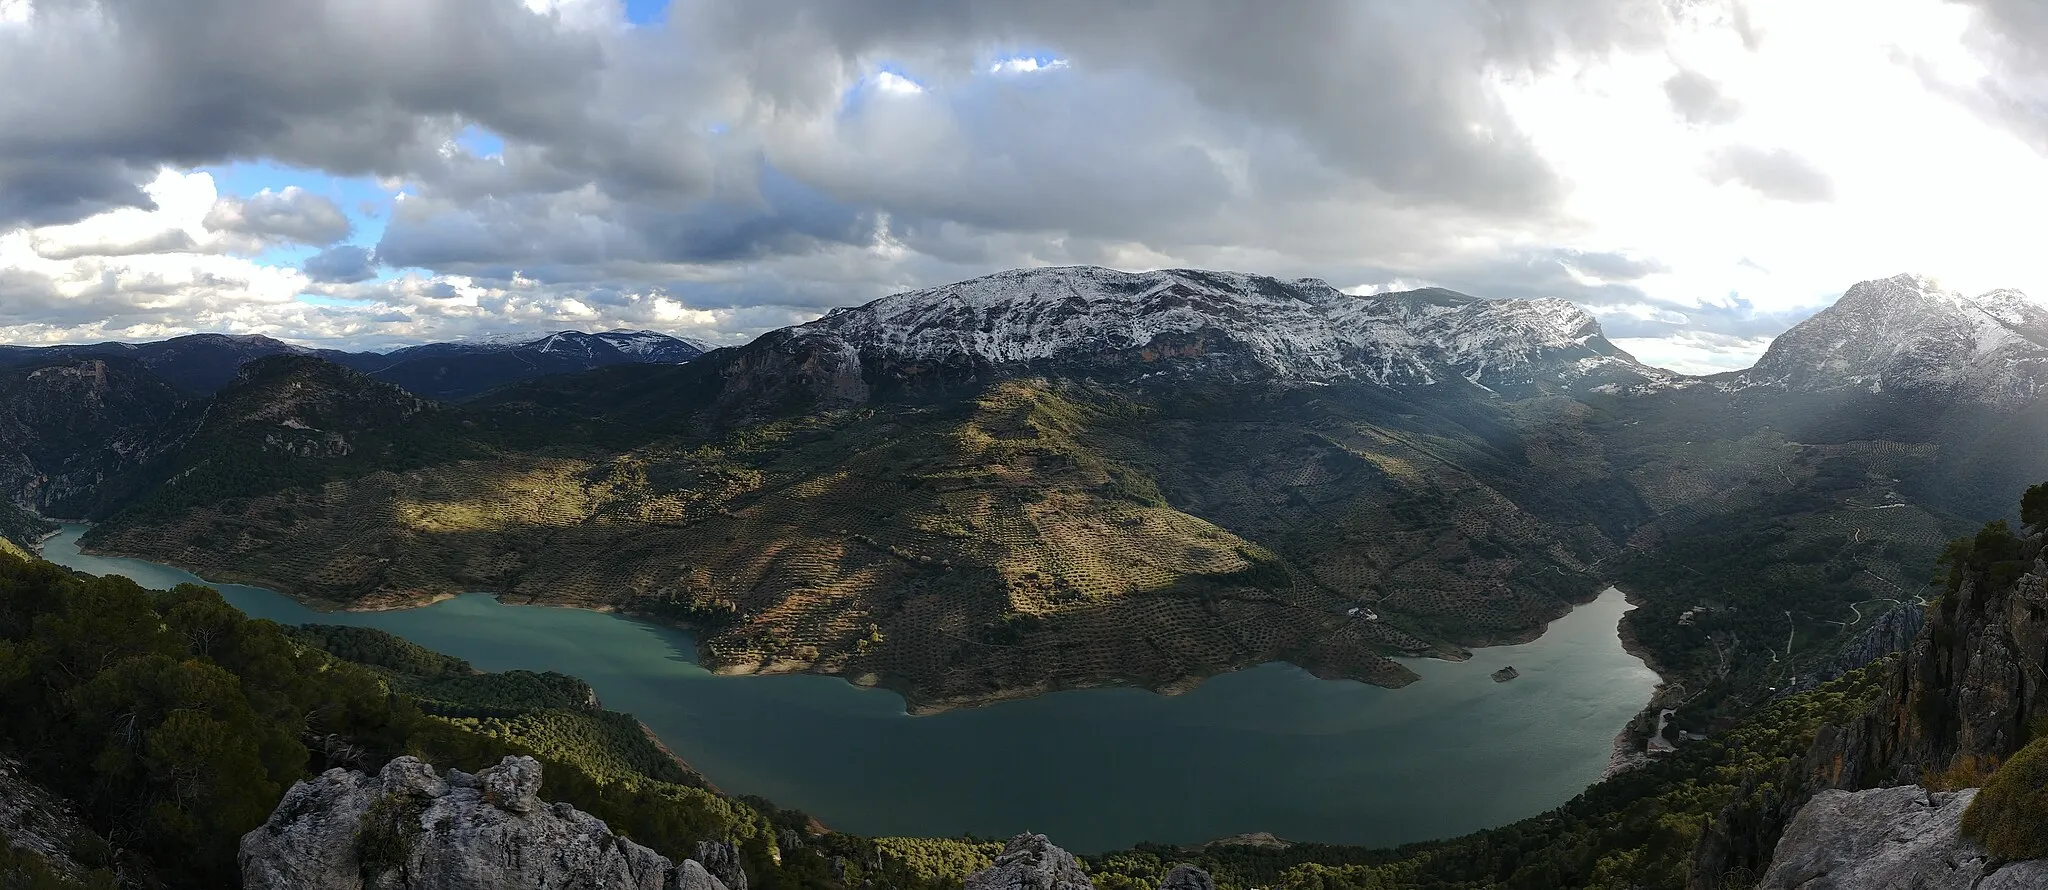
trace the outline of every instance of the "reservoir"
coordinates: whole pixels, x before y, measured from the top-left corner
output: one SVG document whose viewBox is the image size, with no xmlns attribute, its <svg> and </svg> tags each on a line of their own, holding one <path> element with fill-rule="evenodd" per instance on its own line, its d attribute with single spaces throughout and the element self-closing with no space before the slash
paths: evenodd
<svg viewBox="0 0 2048 890">
<path fill-rule="evenodd" d="M 1006 836 L 1030 829 L 1076 852 L 1098 852 L 1146 841 L 1187 844 L 1261 830 L 1291 840 L 1383 846 L 1465 833 L 1542 813 L 1565 802 L 1602 776 L 1618 730 L 1647 703 L 1658 678 L 1617 639 L 1617 621 L 1630 607 L 1614 588 L 1555 622 L 1533 643 L 1475 650 L 1470 661 L 1403 660 L 1423 678 L 1400 690 L 1318 679 L 1291 665 L 1270 664 L 1216 677 L 1176 697 L 1124 688 L 1078 690 L 927 716 L 909 717 L 899 695 L 822 676 L 717 677 L 697 666 L 689 632 L 608 614 L 561 608 L 504 605 L 485 594 L 464 595 L 410 611 L 318 614 L 271 590 L 212 584 L 251 618 L 377 627 L 488 670 L 558 671 L 588 681 L 609 708 L 631 713 L 720 788 L 809 812 L 834 829 L 872 836 Z M 44 558 L 84 572 L 125 575 L 153 589 L 204 581 L 186 572 L 146 561 L 83 555 L 76 546 L 83 526 L 68 526 L 44 545 Z M 1517 677 L 1498 683 L 1491 675 L 1511 665 Z"/>
</svg>

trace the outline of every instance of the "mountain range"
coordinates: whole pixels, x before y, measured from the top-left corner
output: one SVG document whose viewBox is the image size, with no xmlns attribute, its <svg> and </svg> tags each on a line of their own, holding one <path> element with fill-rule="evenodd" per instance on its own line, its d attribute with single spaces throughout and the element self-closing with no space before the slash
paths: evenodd
<svg viewBox="0 0 2048 890">
<path fill-rule="evenodd" d="M 673 364 L 689 361 L 713 348 L 709 344 L 656 332 L 619 330 L 590 334 L 567 330 L 538 337 L 512 337 L 428 344 L 379 353 L 306 348 L 258 335 L 200 334 L 141 344 L 119 342 L 41 347 L 0 346 L 0 369 L 43 366 L 67 361 L 96 359 L 138 365 L 187 393 L 206 396 L 227 384 L 248 361 L 272 355 L 311 355 L 404 386 L 430 398 L 460 400 L 503 385 L 553 374 L 577 372 L 615 364 L 642 363 Z"/>
<path fill-rule="evenodd" d="M 0 474 L 21 536 L 49 515 L 98 520 L 86 544 L 348 607 L 387 607 L 460 590 L 626 611 L 698 627 L 706 665 L 727 672 L 818 671 L 895 689 L 926 710 L 1116 681 L 1173 691 L 1246 664 L 1287 659 L 1324 675 L 1398 686 L 1415 676 L 1394 657 L 1525 639 L 1612 580 L 1639 594 L 1629 633 L 1700 714 L 1792 676 L 1870 614 L 1852 604 L 1911 598 L 1944 540 L 2008 508 L 2010 492 L 2048 474 L 2038 443 L 2048 419 L 2032 384 L 2047 354 L 2039 309 L 2008 291 L 1967 299 L 1911 275 L 1865 283 L 1780 338 L 1749 372 L 1690 378 L 1644 365 L 1604 338 L 1596 320 L 1564 301 L 1487 300 L 1436 289 L 1355 297 L 1314 281 L 1183 269 L 1133 274 L 1084 267 L 1023 270 L 889 297 L 672 365 L 688 349 L 651 336 L 561 334 L 521 344 L 438 344 L 371 358 L 219 338 L 4 354 Z M 538 376 L 558 358 L 576 372 Z"/>
</svg>

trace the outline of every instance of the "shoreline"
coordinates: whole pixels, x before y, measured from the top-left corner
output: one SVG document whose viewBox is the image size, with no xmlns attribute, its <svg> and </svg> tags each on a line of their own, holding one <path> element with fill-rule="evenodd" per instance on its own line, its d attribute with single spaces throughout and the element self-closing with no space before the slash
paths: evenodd
<svg viewBox="0 0 2048 890">
<path fill-rule="evenodd" d="M 1648 715 L 1657 713 L 1665 709 L 1668 697 L 1683 688 L 1682 683 L 1672 680 L 1666 671 L 1637 637 L 1627 617 L 1627 612 L 1617 623 L 1617 635 L 1625 652 L 1641 661 L 1658 679 L 1648 702 L 1627 722 L 1616 736 L 1608 767 L 1601 777 L 1603 781 L 1649 764 L 1658 757 L 1648 747 L 1648 737 L 1640 737 L 1636 726 Z M 1642 605 L 1639 595 L 1614 585 L 1609 585 L 1623 593 L 1633 612 Z"/>
<path fill-rule="evenodd" d="M 894 678 L 870 675 L 842 666 L 823 671 L 812 665 L 783 661 L 763 665 L 707 669 L 722 675 L 763 675 L 806 673 L 835 677 L 856 688 L 882 688 L 899 697 L 905 716 L 928 716 L 954 710 L 1038 697 L 1054 692 L 1123 687 L 1141 689 L 1163 697 L 1176 695 L 1199 687 L 1210 676 L 1187 676 L 1156 682 L 1136 681 L 1128 677 L 1095 678 L 1075 683 L 1040 682 L 984 694 L 956 698 L 920 699 L 890 687 Z M 1630 608 L 1619 615 L 1611 627 L 1618 645 L 1652 672 L 1656 681 L 1646 708 L 1653 708 L 1672 686 L 1627 628 L 1626 613 L 1640 606 L 1641 598 L 1615 585 L 1602 583 L 1590 598 L 1573 604 L 1559 619 L 1602 599 L 1610 592 L 1618 592 Z M 1607 765 L 1576 788 L 1579 792 L 1651 761 L 1654 756 L 1642 751 L 1636 717 L 1630 717 L 1612 738 Z M 683 623 L 635 613 L 612 604 L 550 603 L 536 598 L 483 591 L 469 591 L 506 605 L 536 605 L 612 614 L 651 624 L 682 628 L 692 632 L 699 660 L 703 657 L 702 632 Z M 454 593 L 406 594 L 391 592 L 365 603 L 324 610 L 330 612 L 387 612 L 421 607 L 463 595 Z M 640 730 L 667 757 L 700 779 L 708 790 L 722 794 L 727 792 L 663 742 L 647 723 L 628 713 Z M 182 570 L 185 575 L 198 575 L 172 561 L 161 561 L 132 554 L 110 553 L 80 546 L 80 554 L 128 558 Z M 226 583 L 247 583 L 309 606 L 308 599 L 269 586 L 262 578 Z M 1234 667 L 1217 675 L 1273 663 L 1291 664 L 1315 677 L 1321 674 L 1287 659 L 1275 659 Z M 1456 664 L 1472 664 L 1471 652 L 1460 658 L 1447 658 L 1436 652 L 1418 656 Z M 1557 619 L 1552 619 L 1530 641 L 1545 638 Z M 198 583 L 223 583 L 202 579 Z M 237 578 L 241 573 L 222 572 Z"/>
<path fill-rule="evenodd" d="M 714 665 L 707 663 L 703 628 L 607 603 L 551 602 L 512 594 L 488 590 L 373 593 L 364 600 L 346 603 L 297 592 L 290 583 L 225 570 L 219 579 L 201 578 L 201 583 L 245 586 L 275 592 L 319 614 L 396 612 L 429 606 L 464 595 L 487 595 L 503 605 L 567 608 L 613 615 L 690 632 L 696 645 L 697 665 L 719 676 L 773 676 L 799 674 L 834 677 L 858 689 L 887 691 L 902 701 L 906 716 L 922 717 L 1034 698 L 1059 692 L 1115 688 L 1139 689 L 1160 696 L 1175 696 L 1192 690 L 1213 677 L 1271 664 L 1288 664 L 1321 680 L 1357 682 L 1386 689 L 1399 689 L 1419 681 L 1412 673 L 1401 683 L 1373 682 L 1361 678 L 1331 674 L 1289 658 L 1275 658 L 1234 666 L 1210 675 L 1181 677 L 1155 682 L 1126 677 L 1091 678 L 1073 682 L 1046 681 L 976 695 L 927 697 L 904 690 L 887 675 L 836 669 L 818 669 L 815 663 L 781 661 L 762 666 Z M 1454 664 L 1470 664 L 1473 650 L 1530 644 L 1544 638 L 1552 624 L 1600 598 L 1607 590 L 1619 590 L 1630 607 L 1639 605 L 1635 594 L 1603 581 L 1584 600 L 1567 600 L 1567 609 L 1528 633 L 1488 639 L 1486 645 L 1468 646 L 1452 642 L 1455 652 L 1439 647 L 1427 653 L 1383 656 L 1396 663 L 1411 659 L 1425 659 Z M 1629 734 L 1640 715 L 1654 707 L 1670 685 L 1664 674 L 1635 640 L 1624 617 L 1615 628 L 1623 650 L 1639 659 L 1659 679 L 1648 704 L 1624 725 L 1620 733 Z M 173 559 L 79 546 L 81 555 L 140 560 L 177 569 L 198 577 L 199 573 Z M 46 534 L 44 542 L 63 533 L 61 529 Z M 90 528 L 91 523 L 65 523 Z"/>
</svg>

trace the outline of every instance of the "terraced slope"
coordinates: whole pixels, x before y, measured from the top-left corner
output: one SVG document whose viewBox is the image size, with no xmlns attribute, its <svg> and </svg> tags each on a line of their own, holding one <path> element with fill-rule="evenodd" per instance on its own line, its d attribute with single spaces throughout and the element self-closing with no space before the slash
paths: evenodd
<svg viewBox="0 0 2048 890">
<path fill-rule="evenodd" d="M 1112 388 L 1033 378 L 998 382 L 973 399 L 944 407 L 894 406 L 745 428 L 704 444 L 662 443 L 615 455 L 539 455 L 450 463 L 231 500 L 161 523 L 121 525 L 96 538 L 98 548 L 167 556 L 209 576 L 256 581 L 336 604 L 385 605 L 458 590 L 491 589 L 524 599 L 639 611 L 706 627 L 706 659 L 726 671 L 822 670 L 896 687 L 924 708 L 1118 680 L 1169 689 L 1230 668 L 1286 657 L 1326 673 L 1394 685 L 1412 677 L 1385 654 L 1456 649 L 1403 628 L 1457 627 L 1471 642 L 1526 635 L 1593 588 L 1590 577 L 1541 589 L 1503 582 L 1553 565 L 1575 571 L 1581 562 L 1530 517 L 1486 517 L 1514 509 L 1504 497 L 1427 460 L 1413 446 L 1354 424 L 1354 445 L 1323 444 L 1307 461 L 1375 482 L 1340 501 L 1308 508 L 1177 498 L 1198 488 L 1251 490 L 1268 471 L 1258 466 L 1162 483 L 1149 467 L 1216 434 L 1247 448 L 1279 421 L 1254 415 L 1224 423 L 1161 420 L 1159 410 Z M 1313 514 L 1337 520 L 1335 527 L 1284 541 L 1286 556 L 1256 541 L 1262 519 L 1298 521 Z M 1429 510 L 1377 511 L 1374 499 L 1394 492 L 1420 503 L 1462 504 L 1469 525 L 1437 529 Z M 1496 535 L 1542 562 L 1536 566 L 1489 541 Z M 1369 603 L 1379 621 L 1347 613 Z M 1479 551 L 1492 558 L 1437 559 Z"/>
</svg>

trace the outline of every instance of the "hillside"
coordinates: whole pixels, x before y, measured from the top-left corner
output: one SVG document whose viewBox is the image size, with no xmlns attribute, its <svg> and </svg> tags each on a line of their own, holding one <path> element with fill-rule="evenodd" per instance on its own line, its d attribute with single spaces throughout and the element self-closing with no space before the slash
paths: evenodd
<svg viewBox="0 0 2048 890">
<path fill-rule="evenodd" d="M 122 503 L 138 494 L 123 478 L 175 448 L 186 424 L 187 396 L 138 363 L 116 359 L 86 359 L 39 366 L 0 370 L 0 501 L 27 512 L 66 516 L 84 515 L 104 504 Z"/>
<path fill-rule="evenodd" d="M 550 375 L 580 372 L 620 364 L 680 364 L 712 350 L 710 344 L 657 332 L 619 330 L 588 334 L 578 331 L 410 346 L 382 353 L 310 348 L 258 335 L 198 334 L 145 343 L 116 342 L 38 347 L 0 345 L 0 369 L 30 368 L 98 361 L 129 367 L 155 377 L 187 397 L 209 396 L 235 380 L 245 364 L 278 355 L 316 357 L 380 378 L 432 399 L 464 399 L 495 388 Z"/>
</svg>

